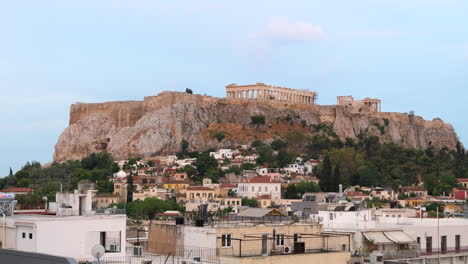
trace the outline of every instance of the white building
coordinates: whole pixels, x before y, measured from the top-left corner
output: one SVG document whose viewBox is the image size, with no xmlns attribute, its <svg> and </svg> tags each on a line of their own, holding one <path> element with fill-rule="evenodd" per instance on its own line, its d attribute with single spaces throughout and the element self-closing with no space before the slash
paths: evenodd
<svg viewBox="0 0 468 264">
<path fill-rule="evenodd" d="M 100 214 L 92 210 L 93 195 L 95 191 L 92 182 L 82 181 L 78 184 L 78 189 L 71 193 L 56 193 L 56 203 L 50 203 L 50 211 L 43 214 L 19 214 L 6 217 L 5 239 L 3 239 L 3 223 L 0 224 L 0 242 L 8 248 L 17 250 L 75 258 L 92 258 L 91 249 L 98 244 L 103 245 L 106 251 L 106 256 L 125 256 L 126 218 L 125 212 L 115 209 L 108 209 Z"/>
<path fill-rule="evenodd" d="M 99 244 L 103 245 L 106 250 L 105 257 L 118 256 L 125 256 L 126 217 L 123 213 L 122 215 L 100 215 L 78 216 L 33 215 L 16 215 L 12 217 L 7 217 L 7 240 L 5 245 L 11 249 L 39 253 L 76 258 L 92 258 L 91 250 L 95 245 Z"/>
<path fill-rule="evenodd" d="M 242 197 L 255 198 L 264 195 L 270 195 L 272 200 L 281 200 L 281 183 L 276 181 L 272 181 L 270 177 L 264 177 L 260 176 L 258 177 L 254 177 L 245 182 L 238 183 L 238 187 L 237 191 L 238 195 Z"/>
<path fill-rule="evenodd" d="M 452 258 L 451 254 L 457 256 L 463 256 L 463 260 L 467 259 L 468 237 L 468 219 L 464 218 L 446 218 L 442 219 L 426 218 L 414 218 L 404 217 L 408 212 L 400 212 L 400 214 L 396 211 L 392 213 L 384 212 L 377 216 L 374 209 L 367 209 L 358 211 L 319 211 L 318 215 L 322 222 L 323 226 L 326 231 L 339 232 L 354 232 L 354 249 L 360 251 L 366 246 L 365 242 L 371 235 L 374 243 L 378 246 L 378 250 L 383 252 L 384 256 L 396 258 L 405 259 L 412 255 L 430 257 L 439 253 L 448 259 Z M 397 244 L 393 240 L 408 240 L 405 235 L 413 240 L 416 248 L 402 248 L 394 249 L 395 244 L 400 245 L 404 243 Z M 401 230 L 404 235 L 400 233 L 394 237 L 388 232 L 395 232 Z"/>
<path fill-rule="evenodd" d="M 286 167 L 282 169 L 289 175 L 292 173 L 305 174 L 305 169 L 304 165 L 296 164 L 298 163 L 292 163 L 294 164 L 290 164 Z"/>
<path fill-rule="evenodd" d="M 210 156 L 213 157 L 218 160 L 230 159 L 234 158 L 234 155 L 240 152 L 237 150 L 225 149 L 221 149 L 216 152 L 210 152 Z"/>
</svg>

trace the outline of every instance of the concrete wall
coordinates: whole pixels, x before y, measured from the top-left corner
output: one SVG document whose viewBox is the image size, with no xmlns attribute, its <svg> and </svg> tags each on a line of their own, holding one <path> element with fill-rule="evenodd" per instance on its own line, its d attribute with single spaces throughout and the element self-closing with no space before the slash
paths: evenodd
<svg viewBox="0 0 468 264">
<path fill-rule="evenodd" d="M 5 247 L 3 248 L 10 249 L 14 249 L 16 245 L 16 228 L 7 225 L 6 232 L 5 231 L 6 235 L 5 238 L 6 242 L 3 241 L 3 223 L 0 223 L 0 240 L 2 245 L 5 244 Z M 2 221 L 1 219 L 0 217 L 0 221 Z"/>
<path fill-rule="evenodd" d="M 149 226 L 148 233 L 148 252 L 158 254 L 167 254 L 170 252 L 176 252 L 179 248 L 183 248 L 184 242 L 182 230 L 180 228 L 183 226 L 164 224 L 160 224 L 152 222 Z"/>
</svg>

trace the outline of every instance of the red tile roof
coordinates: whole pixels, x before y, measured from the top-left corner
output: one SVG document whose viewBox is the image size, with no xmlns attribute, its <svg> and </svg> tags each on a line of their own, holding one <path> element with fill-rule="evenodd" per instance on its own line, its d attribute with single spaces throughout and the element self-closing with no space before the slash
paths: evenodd
<svg viewBox="0 0 468 264">
<path fill-rule="evenodd" d="M 400 188 L 404 191 L 427 191 L 427 189 L 425 187 L 421 186 L 403 186 Z"/>
<path fill-rule="evenodd" d="M 24 192 L 31 192 L 34 190 L 31 188 L 8 188 L 0 191 L 1 192 L 9 193 Z"/>
<path fill-rule="evenodd" d="M 205 190 L 208 191 L 213 191 L 215 190 L 207 187 L 199 186 L 191 186 L 186 189 L 189 191 Z"/>
<path fill-rule="evenodd" d="M 258 196 L 257 199 L 271 199 L 271 195 L 260 195 L 262 196 Z"/>
<path fill-rule="evenodd" d="M 237 188 L 237 185 L 235 184 L 220 184 L 220 188 Z"/>
<path fill-rule="evenodd" d="M 249 183 L 280 183 L 277 181 L 271 180 L 271 178 L 267 176 L 256 176 L 258 177 L 254 177 L 248 180 Z"/>
<path fill-rule="evenodd" d="M 179 213 L 158 213 L 155 215 L 160 216 L 178 216 L 181 214 Z"/>
<path fill-rule="evenodd" d="M 468 178 L 458 178 L 457 180 L 460 182 L 468 182 Z"/>
<path fill-rule="evenodd" d="M 361 192 L 348 192 L 343 194 L 346 196 L 369 196 Z"/>
</svg>

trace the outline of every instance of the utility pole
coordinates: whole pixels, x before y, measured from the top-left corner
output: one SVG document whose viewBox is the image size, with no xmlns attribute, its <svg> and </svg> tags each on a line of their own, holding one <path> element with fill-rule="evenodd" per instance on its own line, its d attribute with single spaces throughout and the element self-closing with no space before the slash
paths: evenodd
<svg viewBox="0 0 468 264">
<path fill-rule="evenodd" d="M 437 228 L 438 244 L 439 248 L 438 253 L 438 264 L 440 264 L 440 252 L 441 248 L 440 239 L 440 232 L 439 215 L 439 206 L 437 206 Z"/>
</svg>

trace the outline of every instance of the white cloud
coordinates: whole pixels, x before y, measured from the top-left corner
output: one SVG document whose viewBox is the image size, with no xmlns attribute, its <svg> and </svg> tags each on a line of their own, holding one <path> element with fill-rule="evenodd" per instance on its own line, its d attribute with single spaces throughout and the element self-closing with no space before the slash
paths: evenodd
<svg viewBox="0 0 468 264">
<path fill-rule="evenodd" d="M 258 33 L 258 36 L 263 38 L 272 40 L 301 41 L 306 40 L 319 39 L 323 38 L 324 34 L 322 27 L 319 25 L 315 25 L 299 21 L 292 21 L 285 17 L 275 17 L 270 20 L 266 27 L 262 32 Z"/>
</svg>

